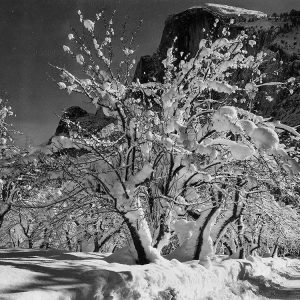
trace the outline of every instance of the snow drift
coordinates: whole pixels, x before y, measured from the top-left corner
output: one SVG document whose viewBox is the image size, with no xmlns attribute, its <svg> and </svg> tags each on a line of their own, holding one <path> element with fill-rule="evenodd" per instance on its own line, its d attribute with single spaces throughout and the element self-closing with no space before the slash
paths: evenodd
<svg viewBox="0 0 300 300">
<path fill-rule="evenodd" d="M 163 259 L 147 265 L 130 265 L 107 262 L 107 257 L 99 253 L 70 253 L 55 251 L 13 250 L 1 250 L 0 255 L 0 298 L 4 300 L 22 300 L 26 299 L 35 300 L 46 300 L 95 299 L 99 300 L 110 299 L 179 299 L 190 300 L 213 299 L 265 299 L 258 293 L 263 292 L 265 296 L 267 292 L 285 281 L 288 276 L 295 276 L 294 272 L 300 270 L 300 260 L 272 258 L 249 257 L 248 260 L 235 260 L 218 257 L 208 269 L 202 266 L 196 261 L 181 263 L 176 260 L 170 261 Z"/>
</svg>

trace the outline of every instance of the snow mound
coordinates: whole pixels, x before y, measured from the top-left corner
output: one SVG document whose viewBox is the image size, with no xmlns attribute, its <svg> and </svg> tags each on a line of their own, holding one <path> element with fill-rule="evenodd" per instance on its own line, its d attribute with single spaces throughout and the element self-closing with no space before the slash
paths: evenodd
<svg viewBox="0 0 300 300">
<path fill-rule="evenodd" d="M 125 300 L 134 299 L 176 299 L 180 300 L 223 299 L 255 299 L 255 295 L 251 291 L 247 291 L 241 295 L 235 295 L 232 291 L 231 284 L 237 281 L 241 273 L 248 273 L 248 269 L 252 266 L 249 262 L 242 264 L 237 261 L 226 261 L 221 265 L 217 263 L 208 269 L 199 264 L 197 260 L 187 263 L 181 263 L 174 259 L 170 261 L 164 260 L 144 266 L 131 266 L 130 270 L 123 272 L 103 271 L 105 270 L 91 271 L 85 274 L 85 276 L 91 277 L 98 285 L 95 299 L 121 299 Z"/>
<path fill-rule="evenodd" d="M 15 250 L 0 250 L 0 300 L 64 300 L 87 299 L 103 300 L 107 299 L 116 300 L 149 299 L 164 300 L 168 299 L 187 300 L 200 300 L 204 299 L 217 300 L 248 300 L 263 299 L 260 294 L 260 287 L 267 288 L 271 291 L 290 275 L 293 286 L 289 288 L 296 293 L 300 268 L 300 261 L 287 259 L 250 257 L 246 260 L 238 260 L 228 259 L 223 256 L 217 256 L 210 268 L 206 268 L 197 261 L 193 261 L 182 263 L 175 259 L 171 260 L 162 259 L 147 265 L 130 265 L 121 263 L 125 253 L 119 253 L 119 264 L 114 261 L 108 262 L 107 257 L 99 253 L 75 253 L 60 251 Z M 299 299 L 297 298 L 288 298 L 288 293 L 284 299 Z"/>
<path fill-rule="evenodd" d="M 71 300 L 76 299 L 76 297 L 75 293 L 64 291 L 53 291 L 49 290 L 45 290 L 16 293 L 9 295 L 5 295 L 5 298 L 0 298 L 0 299 L 11 300 Z"/>
<path fill-rule="evenodd" d="M 224 106 L 220 108 L 213 114 L 212 119 L 213 126 L 212 128 L 218 132 L 222 132 L 231 131 L 234 133 L 239 133 L 243 130 L 242 129 L 238 123 L 237 125 L 237 113 L 235 108 L 233 107 L 228 106 Z"/>
<path fill-rule="evenodd" d="M 257 126 L 252 121 L 248 120 L 240 120 L 240 122 L 239 122 L 241 126 L 247 135 L 251 135 L 251 134 L 256 127 L 257 129 Z"/>
<path fill-rule="evenodd" d="M 249 10 L 237 7 L 225 5 L 210 3 L 205 3 L 205 8 L 212 12 L 230 17 L 241 16 L 247 18 L 251 18 L 255 17 L 259 19 L 268 17 L 266 16 L 268 15 L 262 12 L 253 10 Z"/>
<path fill-rule="evenodd" d="M 230 146 L 230 150 L 232 155 L 234 159 L 239 160 L 245 160 L 251 157 L 255 152 L 253 148 L 248 146 L 249 145 L 238 144 L 240 143 L 235 143 Z"/>
<path fill-rule="evenodd" d="M 249 276 L 247 280 L 251 285 L 251 290 L 256 290 L 256 294 L 263 296 L 259 299 L 300 299 L 300 293 L 299 289 L 300 283 L 300 259 L 277 258 L 279 257 L 269 258 L 263 258 L 256 256 L 247 258 L 252 262 L 252 269 Z"/>
<path fill-rule="evenodd" d="M 266 150 L 270 150 L 278 148 L 279 144 L 279 139 L 277 134 L 273 129 L 266 127 L 261 127 L 257 128 L 254 128 L 254 129 L 251 134 L 251 137 L 259 149 Z"/>
</svg>

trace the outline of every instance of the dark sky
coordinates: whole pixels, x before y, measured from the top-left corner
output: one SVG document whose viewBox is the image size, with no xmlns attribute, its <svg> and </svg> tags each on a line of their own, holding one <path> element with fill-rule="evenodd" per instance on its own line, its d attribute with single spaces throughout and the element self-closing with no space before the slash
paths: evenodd
<svg viewBox="0 0 300 300">
<path fill-rule="evenodd" d="M 19 143 L 23 144 L 27 135 L 33 144 L 38 144 L 47 140 L 54 132 L 58 122 L 58 116 L 64 108 L 74 105 L 78 105 L 92 112 L 92 107 L 87 104 L 84 98 L 73 95 L 69 96 L 63 91 L 59 90 L 52 79 L 55 74 L 48 64 L 50 63 L 62 66 L 72 66 L 70 59 L 66 57 L 62 49 L 62 45 L 67 43 L 67 36 L 71 25 L 79 25 L 77 10 L 81 10 L 86 18 L 91 18 L 104 7 L 108 14 L 116 8 L 115 29 L 123 22 L 126 15 L 129 15 L 129 23 L 137 24 L 140 19 L 144 20 L 142 29 L 136 41 L 139 47 L 136 53 L 137 57 L 147 54 L 152 54 L 158 46 L 163 28 L 164 22 L 168 15 L 182 11 L 190 7 L 200 5 L 209 1 L 195 0 L 0 0 L 0 91 L 7 92 L 9 100 L 16 114 L 13 121 L 18 129 L 24 133 L 23 137 L 19 139 Z M 268 13 L 289 11 L 294 8 L 300 10 L 300 0 L 212 0 L 209 2 L 238 6 L 250 9 L 260 10 Z"/>
</svg>

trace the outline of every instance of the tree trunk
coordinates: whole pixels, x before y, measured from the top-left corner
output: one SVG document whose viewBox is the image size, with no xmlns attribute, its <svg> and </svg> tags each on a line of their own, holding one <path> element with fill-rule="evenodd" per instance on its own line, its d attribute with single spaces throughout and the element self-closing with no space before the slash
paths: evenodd
<svg viewBox="0 0 300 300">
<path fill-rule="evenodd" d="M 124 219 L 124 220 L 130 232 L 138 257 L 138 263 L 144 265 L 142 264 L 147 264 L 151 261 L 147 258 L 146 252 L 142 244 L 142 242 L 139 235 L 137 230 L 125 216 Z"/>
<path fill-rule="evenodd" d="M 152 245 L 152 240 L 150 231 L 142 206 L 138 197 L 134 199 L 126 199 L 126 203 L 128 200 L 131 204 L 130 211 L 121 213 L 124 221 L 128 228 L 132 238 L 135 249 L 137 253 L 137 262 L 140 264 L 146 264 L 151 262 L 157 259 L 161 258 L 159 252 Z"/>
<path fill-rule="evenodd" d="M 213 244 L 212 240 L 210 236 L 212 226 L 219 212 L 219 207 L 213 207 L 212 209 L 202 212 L 199 218 L 195 222 L 192 232 L 191 236 L 183 242 L 181 246 L 179 247 L 168 256 L 169 259 L 175 258 L 182 262 L 191 260 L 196 259 L 203 259 L 204 256 L 208 257 L 212 257 L 214 253 Z"/>
<path fill-rule="evenodd" d="M 74 220 L 74 222 L 76 226 L 76 236 L 77 234 L 76 252 L 83 252 L 83 246 L 84 236 L 84 232 L 86 232 L 83 228 L 82 224 L 80 223 L 76 220 Z"/>
<path fill-rule="evenodd" d="M 79 239 L 78 238 L 76 248 L 76 252 L 83 252 L 82 241 L 83 240 Z"/>
<path fill-rule="evenodd" d="M 33 248 L 33 242 L 31 237 L 29 237 L 28 240 L 28 248 L 31 249 Z"/>
<path fill-rule="evenodd" d="M 127 219 L 124 215 L 123 219 L 124 218 L 125 223 L 127 226 L 131 235 L 135 249 L 137 253 L 138 258 L 137 263 L 138 263 L 142 265 L 150 263 L 150 259 L 148 258 L 137 229 L 130 221 L 131 220 Z"/>
<path fill-rule="evenodd" d="M 104 246 L 113 235 L 121 231 L 121 229 L 124 223 L 120 224 L 120 226 L 112 230 L 110 230 L 104 234 L 103 234 L 101 238 L 98 242 L 99 246 L 99 250 Z"/>
<path fill-rule="evenodd" d="M 93 252 L 99 252 L 100 248 L 99 241 L 99 233 L 97 230 L 95 233 L 94 231 L 93 237 L 94 247 Z"/>
<path fill-rule="evenodd" d="M 16 245 L 16 244 L 12 235 L 11 230 L 9 230 L 9 234 L 12 244 L 15 249 Z M 1 228 L 1 227 L 0 226 L 0 228 Z"/>
<path fill-rule="evenodd" d="M 7 204 L 2 204 L 2 205 L 0 204 L 1 205 L 0 212 L 0 227 L 1 229 L 4 219 L 5 215 L 10 211 L 11 207 L 11 205 Z"/>
<path fill-rule="evenodd" d="M 171 211 L 167 210 L 169 211 L 164 212 L 161 218 L 158 236 L 157 235 L 156 241 L 154 245 L 154 249 L 155 248 L 161 253 L 162 248 L 167 245 L 168 245 L 170 240 L 171 234 L 170 224 L 172 216 L 171 213 Z"/>
<path fill-rule="evenodd" d="M 244 234 L 244 230 L 243 217 L 241 214 L 238 219 L 238 223 L 237 227 L 238 233 L 238 248 L 239 253 L 238 257 L 239 259 L 243 259 L 245 256 L 245 252 L 244 245 L 245 247 Z"/>
<path fill-rule="evenodd" d="M 21 214 L 19 214 L 19 217 L 20 223 L 19 223 L 23 232 L 23 233 L 27 239 L 28 243 L 28 248 L 31 249 L 33 248 L 33 239 L 34 233 L 31 226 L 30 225 L 32 224 L 28 223 L 26 226 L 26 229 L 22 223 Z"/>
<path fill-rule="evenodd" d="M 260 227 L 257 239 L 257 243 L 253 246 L 252 247 L 250 250 L 250 254 L 251 256 L 254 252 L 255 251 L 261 247 L 261 238 L 263 229 L 263 225 L 260 226 L 262 227 Z"/>
<path fill-rule="evenodd" d="M 194 256 L 198 238 L 202 228 L 204 225 L 205 221 L 210 213 L 210 209 L 201 213 L 199 218 L 196 220 L 192 230 L 192 232 L 189 238 L 185 239 L 181 245 L 167 257 L 170 259 L 174 258 L 182 262 L 192 260 L 194 259 Z"/>
<path fill-rule="evenodd" d="M 213 207 L 215 208 L 212 208 L 205 221 L 203 225 L 200 229 L 194 254 L 194 259 L 203 259 L 205 255 L 206 256 L 210 257 L 213 253 L 214 252 L 213 247 L 213 243 L 210 235 L 212 226 L 219 212 L 219 208 L 217 207 Z"/>
<path fill-rule="evenodd" d="M 72 251 L 72 246 L 70 236 L 69 237 L 69 233 L 66 229 L 65 231 L 66 237 L 67 246 L 69 251 Z"/>
<path fill-rule="evenodd" d="M 11 207 L 14 200 L 15 196 L 18 192 L 18 190 L 14 184 L 15 183 L 10 182 L 6 182 L 3 186 L 1 192 L 1 196 L 2 200 L 0 202 L 0 229 L 2 225 L 4 220 L 5 215 L 11 210 Z"/>
<path fill-rule="evenodd" d="M 214 245 L 215 249 L 222 238 L 226 232 L 227 229 L 230 224 L 235 222 L 237 219 L 236 215 L 235 214 L 231 214 L 230 216 L 226 218 L 226 217 L 217 224 L 216 232 L 215 230 L 212 234 L 212 238 L 214 242 Z"/>
<path fill-rule="evenodd" d="M 219 242 L 225 233 L 229 225 L 234 222 L 238 220 L 244 209 L 244 205 L 239 205 L 240 195 L 240 191 L 236 189 L 234 196 L 234 201 L 232 206 L 229 212 L 225 212 L 225 215 L 223 219 L 217 224 L 216 229 L 212 236 L 214 242 L 215 250 Z M 237 187 L 241 187 L 243 185 L 241 180 L 239 177 L 237 180 Z"/>
<path fill-rule="evenodd" d="M 271 257 L 273 258 L 279 256 L 277 255 L 278 251 L 278 246 L 277 242 L 274 246 L 273 251 L 272 249 Z"/>
<path fill-rule="evenodd" d="M 277 257 L 278 255 L 277 256 L 278 252 L 278 245 L 279 237 L 277 238 L 271 253 L 271 257 Z"/>
<path fill-rule="evenodd" d="M 227 249 L 229 253 L 228 254 L 230 257 L 233 253 L 233 252 L 229 244 L 225 241 L 224 243 L 223 243 L 226 248 Z"/>
<path fill-rule="evenodd" d="M 49 247 L 48 232 L 48 228 L 44 228 L 43 234 L 44 238 L 44 239 L 41 245 L 40 244 L 40 249 L 46 249 L 46 251 Z"/>
</svg>

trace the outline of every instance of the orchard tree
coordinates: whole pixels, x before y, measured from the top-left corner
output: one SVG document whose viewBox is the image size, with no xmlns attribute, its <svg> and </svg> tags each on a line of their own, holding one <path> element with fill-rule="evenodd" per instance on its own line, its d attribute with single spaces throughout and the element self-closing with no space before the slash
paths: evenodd
<svg viewBox="0 0 300 300">
<path fill-rule="evenodd" d="M 37 187 L 41 188 L 39 177 L 42 175 L 42 169 L 37 168 L 37 161 L 34 157 L 30 157 L 28 152 L 15 145 L 13 137 L 19 134 L 8 121 L 9 117 L 14 116 L 11 108 L 5 100 L 0 100 L 0 189 L 0 219 L 1 243 L 4 244 L 10 240 L 14 246 L 20 246 L 20 241 L 26 238 L 30 249 L 33 245 L 32 240 L 36 228 L 42 223 L 32 222 L 41 214 L 39 210 L 29 211 L 23 202 L 37 192 Z M 34 206 L 30 208 L 36 208 Z"/>
<path fill-rule="evenodd" d="M 3 223 L 4 217 L 10 212 L 13 203 L 18 196 L 18 190 L 14 182 L 9 178 L 10 173 L 9 168 L 11 164 L 11 160 L 18 152 L 17 148 L 13 145 L 13 141 L 11 135 L 13 132 L 11 125 L 7 121 L 8 117 L 12 116 L 13 114 L 11 107 L 6 104 L 8 103 L 0 98 L 0 229 Z"/>
<path fill-rule="evenodd" d="M 300 170 L 297 160 L 289 155 L 291 150 L 280 143 L 278 132 L 283 130 L 298 139 L 299 135 L 295 129 L 253 114 L 253 102 L 259 89 L 268 86 L 290 87 L 293 78 L 286 83 L 276 82 L 266 82 L 266 76 L 260 68 L 264 60 L 264 53 L 260 52 L 256 55 L 248 55 L 247 48 L 255 46 L 255 41 L 242 32 L 234 38 L 230 38 L 228 30 L 224 29 L 223 36 L 215 40 L 208 39 L 200 41 L 198 53 L 193 58 L 183 57 L 178 61 L 174 55 L 176 49 L 170 48 L 163 62 L 165 75 L 163 82 L 152 81 L 143 84 L 129 80 L 134 64 L 132 40 L 121 35 L 123 58 L 117 69 L 113 61 L 113 42 L 116 38 L 112 20 L 108 21 L 104 38 L 100 41 L 96 33 L 97 21 L 101 20 L 102 14 L 96 14 L 96 22 L 85 18 L 78 11 L 84 32 L 82 36 L 74 28 L 69 35 L 70 45 L 62 47 L 82 68 L 83 74 L 76 75 L 64 68 L 54 67 L 62 73 L 58 86 L 69 93 L 80 93 L 86 96 L 95 107 L 112 120 L 110 125 L 93 131 L 82 124 L 75 124 L 67 120 L 70 126 L 70 137 L 55 136 L 49 145 L 39 150 L 46 153 L 59 153 L 63 161 L 68 156 L 62 152 L 68 147 L 85 152 L 75 157 L 70 157 L 51 176 L 66 176 L 70 182 L 67 198 L 62 198 L 61 203 L 65 203 L 66 208 L 74 206 L 72 199 L 75 194 L 86 200 L 79 202 L 79 207 L 92 211 L 93 205 L 102 213 L 111 212 L 119 216 L 126 226 L 132 241 L 130 250 L 138 263 L 145 264 L 161 258 L 161 249 L 169 243 L 173 231 L 178 235 L 180 246 L 171 254 L 179 260 L 199 259 L 206 266 L 214 254 L 214 247 L 225 233 L 229 225 L 237 225 L 238 247 L 242 249 L 244 232 L 243 215 L 257 195 L 270 195 L 278 180 L 287 177 L 291 183 Z M 248 82 L 234 82 L 235 74 L 244 71 L 250 74 Z M 246 102 L 246 110 L 233 106 L 235 102 Z"/>
</svg>

